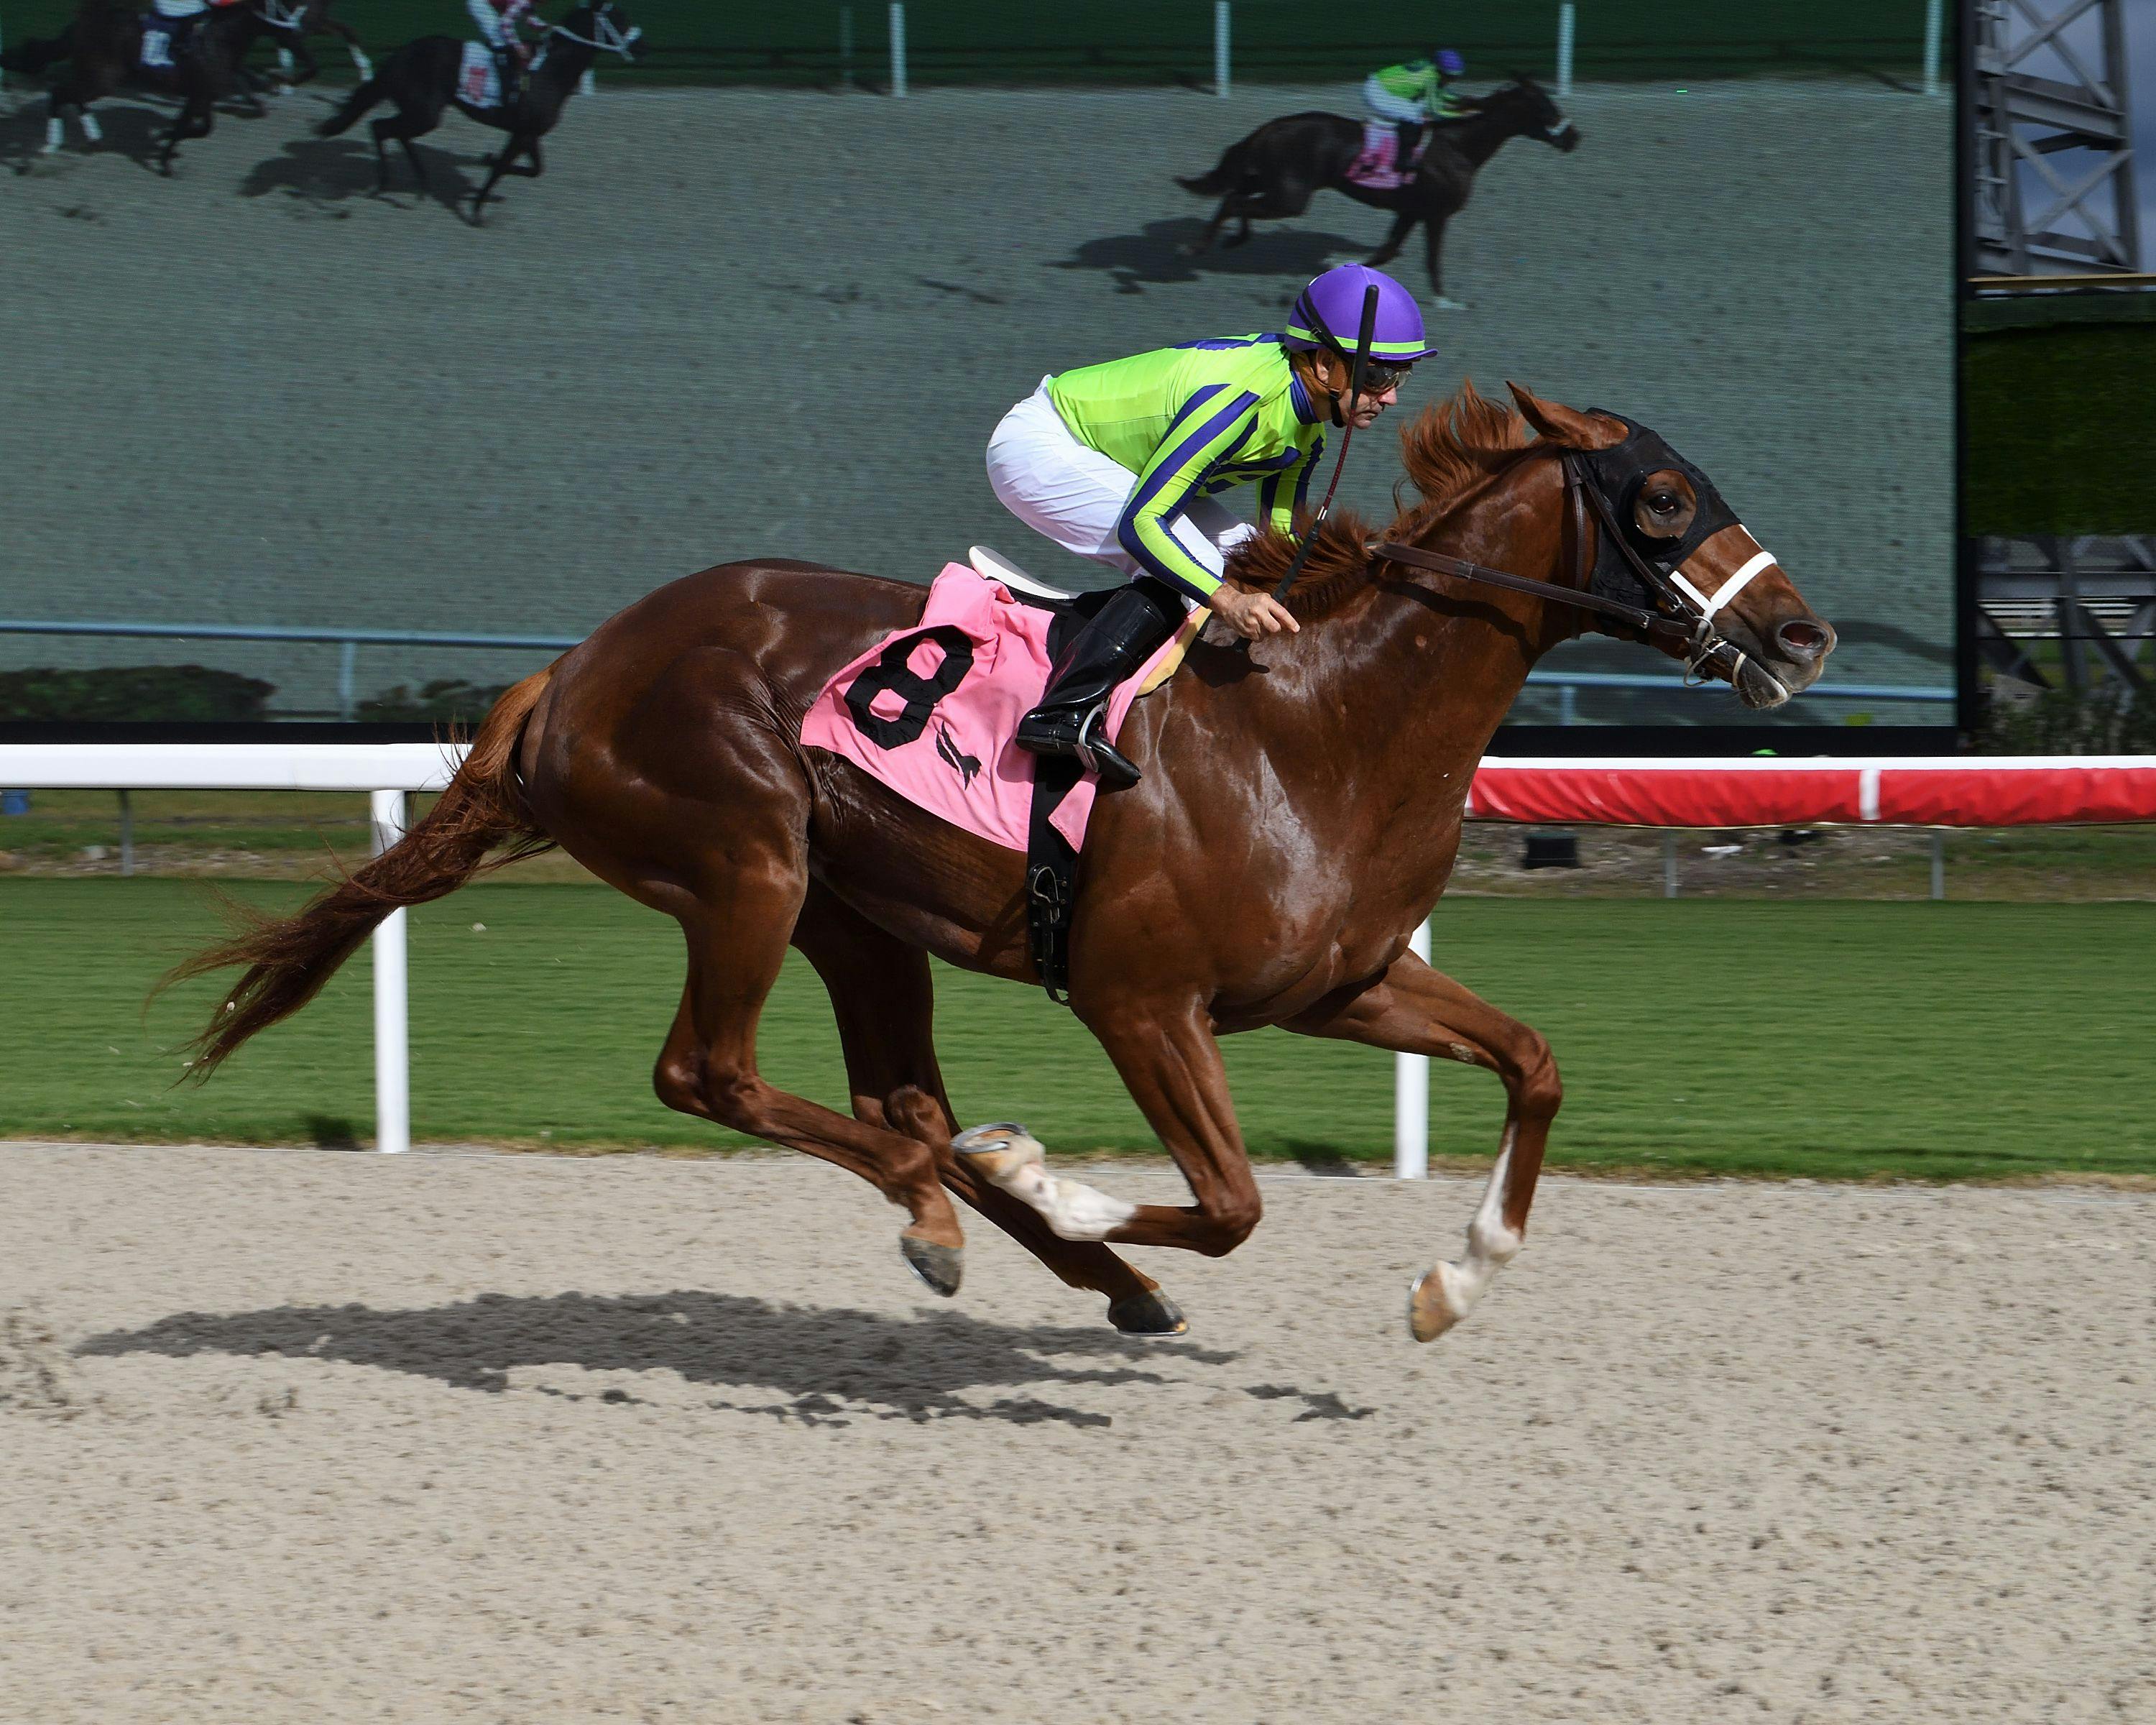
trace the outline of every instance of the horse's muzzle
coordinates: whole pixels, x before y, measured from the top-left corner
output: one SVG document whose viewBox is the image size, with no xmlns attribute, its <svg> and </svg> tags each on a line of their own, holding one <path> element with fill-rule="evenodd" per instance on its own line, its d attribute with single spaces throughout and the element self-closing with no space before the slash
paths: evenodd
<svg viewBox="0 0 2156 1725">
<path fill-rule="evenodd" d="M 1732 683 L 1746 707 L 1760 711 L 1777 707 L 1817 681 L 1836 642 L 1835 631 L 1823 619 L 1808 612 L 1776 625 L 1769 639 L 1763 639 L 1750 628 L 1730 627 L 1725 632 L 1748 655 Z"/>
</svg>

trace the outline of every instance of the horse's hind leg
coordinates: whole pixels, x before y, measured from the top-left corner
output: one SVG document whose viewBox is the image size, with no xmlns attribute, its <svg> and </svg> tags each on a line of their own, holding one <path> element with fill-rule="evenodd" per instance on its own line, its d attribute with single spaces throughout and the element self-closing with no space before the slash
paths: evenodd
<svg viewBox="0 0 2156 1725">
<path fill-rule="evenodd" d="M 423 195 L 432 191 L 426 170 L 413 140 L 432 131 L 439 121 L 439 110 L 430 113 L 401 109 L 395 116 L 375 120 L 370 124 L 377 154 L 377 193 L 387 193 L 390 187 L 385 146 L 392 138 L 402 143 Z"/>
<path fill-rule="evenodd" d="M 1298 1032 L 1483 1066 L 1497 1073 L 1507 1091 L 1507 1118 L 1486 1194 L 1469 1227 L 1467 1255 L 1459 1263 L 1439 1263 L 1415 1284 L 1409 1298 L 1409 1327 L 1417 1341 L 1434 1340 L 1467 1315 L 1496 1275 L 1520 1250 L 1550 1127 L 1562 1101 L 1562 1085 L 1548 1045 L 1537 1031 L 1491 1007 L 1463 986 L 1408 952 L 1393 963 L 1378 981 L 1358 992 L 1336 996 L 1285 1026 Z"/>
<path fill-rule="evenodd" d="M 780 970 L 807 886 L 805 866 L 782 842 L 772 846 L 731 848 L 729 875 L 678 915 L 689 943 L 689 974 L 685 996 L 654 1073 L 654 1088 L 667 1106 L 836 1163 L 867 1179 L 912 1218 L 901 1237 L 901 1252 L 922 1280 L 940 1294 L 954 1294 L 960 1282 L 963 1238 L 956 1214 L 940 1184 L 933 1149 L 916 1137 L 842 1116 L 772 1086 L 757 1071 L 754 1038 L 762 1005 Z"/>
<path fill-rule="evenodd" d="M 976 1210 L 1016 1239 L 1068 1286 L 1102 1294 L 1116 1327 L 1136 1333 L 1172 1333 L 1183 1327 L 1181 1316 L 1152 1282 L 1101 1243 L 1064 1240 L 1029 1204 L 992 1184 L 972 1162 L 951 1150 L 957 1120 L 943 1085 L 932 1042 L 932 985 L 927 957 L 872 923 L 820 886 L 812 884 L 793 942 L 814 965 L 831 998 L 844 1050 L 855 1114 L 863 1121 L 913 1137 L 931 1145 L 945 1184 Z"/>
<path fill-rule="evenodd" d="M 1396 212 L 1391 228 L 1380 246 L 1363 261 L 1371 267 L 1381 266 L 1397 256 L 1420 216 L 1410 208 Z"/>
</svg>

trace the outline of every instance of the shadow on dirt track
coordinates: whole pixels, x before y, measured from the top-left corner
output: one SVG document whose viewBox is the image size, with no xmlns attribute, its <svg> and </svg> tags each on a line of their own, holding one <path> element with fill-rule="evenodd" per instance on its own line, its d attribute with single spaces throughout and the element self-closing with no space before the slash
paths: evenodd
<svg viewBox="0 0 2156 1725">
<path fill-rule="evenodd" d="M 169 112 L 124 99 L 106 99 L 91 109 L 104 135 L 101 142 L 86 146 L 78 121 L 68 121 L 62 150 L 51 158 L 40 154 L 45 141 L 49 105 L 41 96 L 24 100 L 18 97 L 15 111 L 0 119 L 0 159 L 18 174 L 28 174 L 42 163 L 57 167 L 102 154 L 121 156 L 144 167 L 152 167 L 157 150 L 172 122 Z"/>
<path fill-rule="evenodd" d="M 1187 216 L 1148 223 L 1140 233 L 1111 235 L 1081 242 L 1072 258 L 1052 261 L 1049 268 L 1100 270 L 1111 277 L 1121 294 L 1138 294 L 1147 285 L 1196 282 L 1208 277 L 1229 275 L 1274 276 L 1305 282 L 1345 254 L 1358 257 L 1374 249 L 1375 239 L 1358 240 L 1337 234 L 1291 228 L 1255 230 L 1248 243 L 1231 248 L 1218 244 L 1206 253 L 1194 254 L 1189 249 L 1204 232 L 1204 219 Z"/>
<path fill-rule="evenodd" d="M 242 182 L 239 195 L 250 199 L 282 192 L 312 203 L 327 203 L 374 196 L 378 178 L 375 152 L 368 139 L 347 136 L 327 140 L 310 136 L 285 141 L 278 155 L 256 163 Z M 443 149 L 422 143 L 417 146 L 427 170 L 426 198 L 452 211 L 461 212 L 478 189 L 478 182 L 467 177 L 460 161 Z M 421 197 L 420 189 L 413 182 L 410 164 L 399 148 L 391 157 L 389 202 L 403 205 Z"/>
<path fill-rule="evenodd" d="M 958 1399 L 960 1390 L 1074 1384 L 1160 1384 L 1168 1379 L 1142 1362 L 1219 1367 L 1238 1358 L 1231 1352 L 1136 1342 L 1106 1327 L 1019 1328 L 947 1310 L 906 1319 L 860 1311 L 792 1306 L 738 1296 L 683 1291 L 607 1297 L 572 1292 L 532 1298 L 485 1294 L 470 1302 L 427 1309 L 383 1310 L 362 1306 L 283 1307 L 228 1314 L 178 1313 L 139 1329 L 93 1336 L 74 1350 L 80 1356 L 222 1354 L 326 1358 L 429 1377 L 457 1388 L 496 1393 L 508 1390 L 512 1369 L 567 1365 L 595 1371 L 670 1371 L 691 1384 L 775 1390 L 791 1399 L 776 1404 L 721 1402 L 719 1407 L 823 1424 L 851 1418 L 962 1419 L 1106 1426 L 1111 1416 L 1057 1405 L 1024 1394 L 981 1405 Z M 1317 1418 L 1332 1418 L 1337 1397 L 1269 1384 L 1249 1390 L 1252 1395 L 1301 1397 Z M 1055 1362 L 1073 1354 L 1102 1362 L 1088 1368 Z M 580 1399 L 627 1401 L 624 1391 Z"/>
</svg>

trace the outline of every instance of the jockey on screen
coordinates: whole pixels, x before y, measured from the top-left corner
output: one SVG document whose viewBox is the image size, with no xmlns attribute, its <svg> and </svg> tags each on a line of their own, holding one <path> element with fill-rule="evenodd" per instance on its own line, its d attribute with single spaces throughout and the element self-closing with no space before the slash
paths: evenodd
<svg viewBox="0 0 2156 1725">
<path fill-rule="evenodd" d="M 167 39 L 162 59 L 151 58 L 158 51 L 146 42 L 145 64 L 154 66 L 172 67 L 188 44 L 196 28 L 214 6 L 220 8 L 234 3 L 234 0 L 152 0 L 151 14 Z"/>
<path fill-rule="evenodd" d="M 1111 691 L 1170 637 L 1194 598 L 1246 639 L 1299 628 L 1271 596 L 1222 585 L 1224 552 L 1256 531 L 1214 500 L 1214 493 L 1257 482 L 1260 516 L 1277 531 L 1291 531 L 1330 426 L 1366 429 L 1394 402 L 1411 365 L 1432 354 L 1414 296 L 1381 271 L 1348 264 L 1317 277 L 1295 302 L 1284 331 L 1199 341 L 1050 376 L 1000 422 L 987 450 L 988 476 L 998 498 L 1020 520 L 1068 551 L 1137 576 L 1088 622 L 1060 660 L 1040 706 L 1021 720 L 1014 740 L 1034 753 L 1075 755 L 1095 766 L 1107 785 L 1134 782 L 1137 769 L 1104 741 L 1089 734 Z M 1378 294 L 1361 394 L 1348 399 L 1367 289 Z"/>
<path fill-rule="evenodd" d="M 532 49 L 518 33 L 525 27 L 542 33 L 550 27 L 538 12 L 534 0 L 465 0 L 467 10 L 482 40 L 493 50 L 501 75 L 504 105 L 513 105 L 521 93 L 522 74 L 530 64 Z"/>
<path fill-rule="evenodd" d="M 1436 49 L 1425 57 L 1384 68 L 1369 75 L 1363 86 L 1366 109 L 1378 120 L 1394 121 L 1398 133 L 1397 170 L 1404 177 L 1414 172 L 1414 149 L 1425 122 L 1458 119 L 1476 110 L 1477 103 L 1453 91 L 1450 81 L 1465 74 L 1465 59 L 1454 49 Z"/>
</svg>

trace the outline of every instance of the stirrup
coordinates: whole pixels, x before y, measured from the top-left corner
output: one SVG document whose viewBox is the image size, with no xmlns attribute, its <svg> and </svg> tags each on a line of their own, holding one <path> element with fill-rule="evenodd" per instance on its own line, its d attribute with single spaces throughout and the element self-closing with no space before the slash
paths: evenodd
<svg viewBox="0 0 2156 1725">
<path fill-rule="evenodd" d="M 1124 788 L 1138 782 L 1142 776 L 1140 769 L 1103 737 L 1092 736 L 1094 726 L 1105 721 L 1106 703 L 1093 709 L 1081 722 L 1074 752 L 1081 763 L 1096 774 L 1102 789 Z"/>
</svg>

